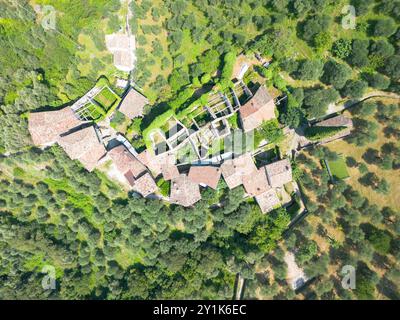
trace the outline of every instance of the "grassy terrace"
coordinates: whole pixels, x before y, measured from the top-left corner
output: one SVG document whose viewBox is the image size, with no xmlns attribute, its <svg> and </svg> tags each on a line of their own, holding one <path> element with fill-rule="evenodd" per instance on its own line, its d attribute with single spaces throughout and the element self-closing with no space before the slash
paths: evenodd
<svg viewBox="0 0 400 320">
<path fill-rule="evenodd" d="M 329 168 L 331 174 L 334 179 L 345 179 L 349 177 L 349 175 L 345 161 L 343 157 L 339 157 L 339 159 L 335 161 L 326 161 L 327 164 Z"/>
<path fill-rule="evenodd" d="M 107 78 L 101 76 L 94 87 L 103 88 L 92 100 L 94 102 L 90 102 L 82 108 L 86 108 L 86 114 L 88 114 L 87 118 L 88 118 L 96 122 L 103 120 L 111 115 L 115 110 L 120 103 L 121 99 L 117 94 L 110 89 L 110 84 Z"/>
<path fill-rule="evenodd" d="M 95 100 L 98 103 L 102 106 L 104 110 L 108 111 L 111 105 L 112 107 L 118 98 L 116 95 L 107 88 L 104 88 L 101 92 L 96 95 Z"/>
<path fill-rule="evenodd" d="M 391 186 L 390 191 L 387 195 L 385 195 L 375 192 L 371 192 L 371 188 L 360 184 L 359 179 L 363 176 L 358 167 L 348 168 L 348 170 L 350 177 L 345 181 L 367 198 L 373 203 L 381 207 L 388 206 L 395 208 L 399 208 L 398 197 L 400 193 L 399 174 L 389 170 L 383 170 L 375 165 L 365 164 L 367 167 L 369 172 L 374 172 L 379 178 L 385 178 Z M 363 155 L 368 148 L 380 149 L 382 145 L 388 142 L 396 142 L 393 138 L 389 139 L 385 137 L 383 130 L 383 126 L 379 124 L 378 137 L 376 141 L 365 146 L 361 147 L 349 143 L 343 140 L 338 140 L 328 144 L 329 149 L 345 156 L 350 156 L 360 163 L 365 163 L 363 160 Z M 370 117 L 372 122 L 373 117 Z"/>
</svg>

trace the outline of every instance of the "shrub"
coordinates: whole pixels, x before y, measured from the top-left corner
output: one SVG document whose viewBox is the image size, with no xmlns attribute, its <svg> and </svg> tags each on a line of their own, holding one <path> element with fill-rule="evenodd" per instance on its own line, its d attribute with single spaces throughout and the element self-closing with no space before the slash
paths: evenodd
<svg viewBox="0 0 400 320">
<path fill-rule="evenodd" d="M 169 104 L 173 110 L 177 110 L 180 107 L 187 101 L 190 99 L 195 91 L 193 88 L 188 87 L 180 92 L 179 93 L 176 97 L 176 98 L 170 101 Z"/>
<path fill-rule="evenodd" d="M 295 72 L 298 68 L 299 64 L 298 61 L 289 58 L 285 58 L 280 64 L 280 68 L 290 74 L 291 73 Z"/>
<path fill-rule="evenodd" d="M 356 159 L 350 156 L 349 156 L 347 157 L 346 158 L 346 165 L 350 167 L 356 167 L 358 163 L 357 163 Z"/>
<path fill-rule="evenodd" d="M 166 181 L 163 179 L 161 179 L 159 180 L 163 182 L 161 184 L 157 183 L 158 187 L 159 185 L 160 192 L 162 195 L 166 197 L 169 196 L 170 190 L 170 181 Z"/>
<path fill-rule="evenodd" d="M 125 120 L 125 118 L 124 114 L 119 111 L 116 111 L 114 114 L 114 115 L 111 121 L 111 125 L 117 126 L 122 124 Z"/>
<path fill-rule="evenodd" d="M 283 139 L 284 137 L 283 132 L 279 125 L 278 121 L 276 119 L 268 121 L 267 121 L 263 123 L 261 127 L 261 131 L 263 135 L 268 141 L 270 143 L 277 143 Z"/>
<path fill-rule="evenodd" d="M 340 39 L 336 41 L 335 41 L 333 45 L 331 50 L 334 55 L 339 58 L 344 60 L 346 58 L 350 55 L 352 48 L 351 44 L 351 40 L 345 39 Z"/>
<path fill-rule="evenodd" d="M 202 75 L 200 79 L 201 84 L 205 84 L 209 82 L 211 79 L 211 78 L 210 74 L 205 73 L 205 74 Z"/>
<path fill-rule="evenodd" d="M 383 255 L 386 255 L 389 251 L 390 249 L 391 237 L 388 233 L 383 230 L 375 228 L 373 228 L 373 229 L 367 236 L 368 242 L 369 240 L 377 252 Z"/>
<path fill-rule="evenodd" d="M 223 67 L 221 73 L 221 77 L 219 83 L 221 89 L 223 90 L 228 87 L 232 84 L 231 80 L 233 72 L 233 68 L 236 60 L 236 54 L 233 52 L 229 52 L 225 54 L 223 61 Z"/>
<path fill-rule="evenodd" d="M 340 126 L 332 127 L 316 126 L 312 126 L 314 127 L 309 127 L 305 129 L 305 137 L 311 141 L 315 141 L 330 137 L 345 129 L 347 127 Z"/>
<path fill-rule="evenodd" d="M 366 277 L 362 276 L 358 276 L 357 279 L 357 283 L 355 291 L 355 293 L 358 299 L 365 300 L 369 300 L 374 299 L 375 287 L 374 283 L 369 279 Z"/>
<path fill-rule="evenodd" d="M 174 111 L 172 110 L 168 110 L 155 118 L 148 126 L 148 127 L 143 130 L 143 137 L 145 142 L 149 149 L 151 149 L 151 143 L 149 133 L 150 135 L 151 131 L 162 126 L 170 117 L 174 115 Z"/>
<path fill-rule="evenodd" d="M 315 37 L 313 41 L 316 48 L 318 52 L 323 52 L 331 46 L 332 40 L 330 33 L 326 32 L 319 32 Z"/>
<path fill-rule="evenodd" d="M 364 117 L 374 114 L 377 109 L 377 103 L 373 101 L 364 101 L 360 107 L 359 112 L 360 115 Z"/>
</svg>

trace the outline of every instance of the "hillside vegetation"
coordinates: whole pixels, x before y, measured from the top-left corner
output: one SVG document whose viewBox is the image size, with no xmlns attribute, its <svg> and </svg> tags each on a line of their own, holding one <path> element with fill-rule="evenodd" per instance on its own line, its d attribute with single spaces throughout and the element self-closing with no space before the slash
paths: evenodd
<svg viewBox="0 0 400 320">
<path fill-rule="evenodd" d="M 119 0 L 60 1 L 52 0 L 7 0 L 0 3 L 0 276 L 0 299 L 232 299 L 236 274 L 246 279 L 245 298 L 282 299 L 398 299 L 400 290 L 399 187 L 399 113 L 400 75 L 400 2 L 391 0 L 145 0 L 131 1 L 133 16 L 128 23 L 137 40 L 137 65 L 130 77 L 150 100 L 143 117 L 130 122 L 120 114 L 113 121 L 113 126 L 122 128 L 135 147 L 142 150 L 148 144 L 146 132 L 164 125 L 171 116 L 185 118 L 194 106 L 205 105 L 209 92 L 229 90 L 236 58 L 242 55 L 254 62 L 256 53 L 271 63 L 266 69 L 258 63 L 250 68 L 243 80 L 252 90 L 258 84 L 267 86 L 274 96 L 288 96 L 278 108 L 278 120 L 263 124 L 257 139 L 269 138 L 277 143 L 283 139 L 283 126 L 300 129 L 311 120 L 323 118 L 334 109 L 374 92 L 391 93 L 394 99 L 362 102 L 344 113 L 353 119 L 355 131 L 345 140 L 301 151 L 293 162 L 294 178 L 298 180 L 308 213 L 306 217 L 284 233 L 291 219 L 291 210 L 298 211 L 298 202 L 291 209 L 280 208 L 264 215 L 254 201 L 245 198 L 242 186 L 230 191 L 222 180 L 216 191 L 203 188 L 201 201 L 189 209 L 128 194 L 98 171 L 88 173 L 78 162 L 70 160 L 61 148 L 53 147 L 42 150 L 33 147 L 27 128 L 28 112 L 50 110 L 70 104 L 93 87 L 103 74 L 113 84 L 116 77 L 129 77 L 115 69 L 104 42 L 104 35 L 120 31 L 126 9 Z M 286 251 L 292 252 L 298 265 L 312 281 L 298 294 L 287 285 Z M 332 182 L 322 160 L 334 161 L 344 156 L 350 178 Z M 343 290 L 340 270 L 345 264 L 357 267 L 357 290 Z M 39 6 L 54 6 L 56 17 L 56 30 L 44 30 Z M 57 280 L 56 290 L 43 290 L 41 283 L 47 266 L 54 267 Z M 354 28 L 344 28 L 342 9 L 347 4 L 355 5 L 356 16 Z M 164 194 L 170 186 L 161 182 Z"/>
</svg>

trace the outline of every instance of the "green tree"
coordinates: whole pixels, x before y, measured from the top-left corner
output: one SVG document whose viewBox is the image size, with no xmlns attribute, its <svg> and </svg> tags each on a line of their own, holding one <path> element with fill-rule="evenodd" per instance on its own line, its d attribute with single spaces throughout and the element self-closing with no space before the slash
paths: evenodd
<svg viewBox="0 0 400 320">
<path fill-rule="evenodd" d="M 341 91 L 342 96 L 347 96 L 354 99 L 361 99 L 364 94 L 368 86 L 368 85 L 365 81 L 359 80 L 348 80 L 345 85 Z"/>
<path fill-rule="evenodd" d="M 168 77 L 168 81 L 172 89 L 172 90 L 177 91 L 179 90 L 190 83 L 189 76 L 183 69 L 175 69 L 171 74 L 169 78 Z"/>
<path fill-rule="evenodd" d="M 300 64 L 296 72 L 294 72 L 294 76 L 299 79 L 304 80 L 317 80 L 321 77 L 323 70 L 324 65 L 322 61 L 320 60 L 303 60 Z"/>
<path fill-rule="evenodd" d="M 343 60 L 345 60 L 351 53 L 352 49 L 352 45 L 351 40 L 345 39 L 338 39 L 333 43 L 331 51 L 337 57 Z"/>
<path fill-rule="evenodd" d="M 305 21 L 302 26 L 302 31 L 301 35 L 305 40 L 310 41 L 319 33 L 328 30 L 332 20 L 329 16 L 325 15 L 316 15 L 311 17 L 306 20 Z"/>
<path fill-rule="evenodd" d="M 314 87 L 316 88 L 311 88 L 307 89 L 304 93 L 303 108 L 305 111 L 308 118 L 320 117 L 326 114 L 327 108 L 329 104 L 334 102 L 338 100 L 340 96 L 338 92 L 333 88 L 327 89 L 323 89 L 319 87 Z"/>
<path fill-rule="evenodd" d="M 365 77 L 368 82 L 368 85 L 379 90 L 384 90 L 388 88 L 390 84 L 390 79 L 379 73 L 372 73 L 370 74 L 366 74 Z"/>
<path fill-rule="evenodd" d="M 324 71 L 321 79 L 325 84 L 329 84 L 333 85 L 336 89 L 342 89 L 346 82 L 351 76 L 351 72 L 352 72 L 351 68 L 344 64 L 339 63 L 333 60 L 329 60 L 325 65 L 324 67 Z"/>
<path fill-rule="evenodd" d="M 355 39 L 352 43 L 352 50 L 350 55 L 348 56 L 347 61 L 348 61 L 350 65 L 360 68 L 366 67 L 370 63 L 369 58 L 369 40 L 365 40 Z"/>
<path fill-rule="evenodd" d="M 261 131 L 263 135 L 267 140 L 270 143 L 279 143 L 284 138 L 283 131 L 280 127 L 278 122 L 276 119 L 263 122 L 261 127 Z"/>
<path fill-rule="evenodd" d="M 382 69 L 383 73 L 395 80 L 400 79 L 400 55 L 394 55 L 392 56 L 387 58 L 385 61 L 384 67 Z"/>
<path fill-rule="evenodd" d="M 373 227 L 371 231 L 367 234 L 367 239 L 374 247 L 377 252 L 383 255 L 387 255 L 389 251 L 391 246 L 391 241 L 392 239 L 389 233 L 383 230 Z"/>
<path fill-rule="evenodd" d="M 332 37 L 330 33 L 325 31 L 322 32 L 319 32 L 314 38 L 314 45 L 317 50 L 317 52 L 321 53 L 325 51 L 332 46 Z"/>
<path fill-rule="evenodd" d="M 391 18 L 386 18 L 384 19 L 380 19 L 373 22 L 372 31 L 372 35 L 376 37 L 380 37 L 380 36 L 384 37 L 388 37 L 394 34 L 397 29 L 397 27 L 395 21 Z"/>
</svg>

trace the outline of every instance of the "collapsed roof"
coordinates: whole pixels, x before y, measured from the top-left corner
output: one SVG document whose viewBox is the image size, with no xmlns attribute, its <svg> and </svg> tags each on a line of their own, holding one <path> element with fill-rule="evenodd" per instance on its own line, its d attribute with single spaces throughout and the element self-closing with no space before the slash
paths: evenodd
<svg viewBox="0 0 400 320">
<path fill-rule="evenodd" d="M 159 162 L 160 170 L 165 180 L 171 180 L 178 177 L 179 173 L 178 169 L 176 165 L 176 156 L 172 153 L 166 152 L 156 156 L 156 161 L 158 161 Z"/>
<path fill-rule="evenodd" d="M 135 36 L 121 33 L 114 34 L 106 35 L 105 40 L 107 49 L 114 55 L 114 65 L 120 70 L 127 72 L 131 71 L 134 67 Z"/>
<path fill-rule="evenodd" d="M 157 161 L 157 157 L 146 149 L 140 153 L 137 157 L 139 161 L 147 167 L 148 167 L 149 170 L 154 173 L 155 176 L 158 176 L 161 172 L 161 167 L 159 161 Z"/>
<path fill-rule="evenodd" d="M 158 188 L 153 178 L 149 172 L 147 172 L 141 176 L 135 181 L 133 186 L 134 190 L 138 192 L 144 197 L 146 197 L 151 194 L 157 192 Z"/>
</svg>

